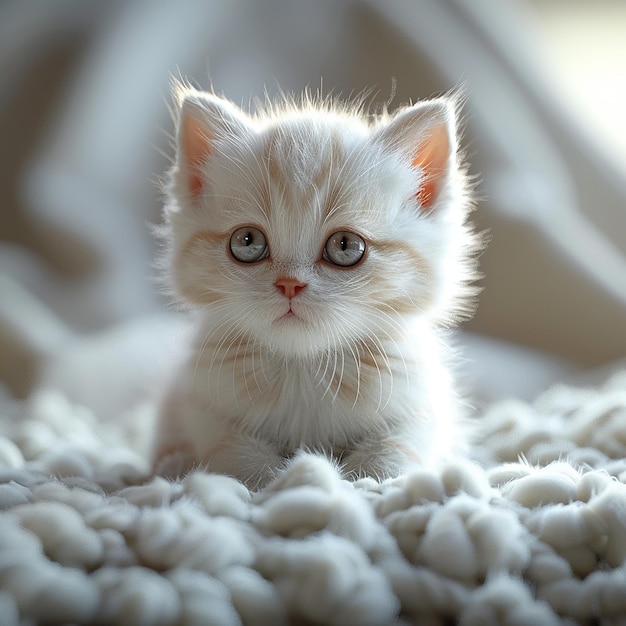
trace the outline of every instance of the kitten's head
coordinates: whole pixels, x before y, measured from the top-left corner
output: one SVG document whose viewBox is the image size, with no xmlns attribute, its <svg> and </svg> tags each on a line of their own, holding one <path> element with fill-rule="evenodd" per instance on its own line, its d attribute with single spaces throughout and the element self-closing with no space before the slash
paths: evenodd
<svg viewBox="0 0 626 626">
<path fill-rule="evenodd" d="M 419 316 L 448 324 L 466 309 L 473 269 L 474 240 L 465 223 L 469 203 L 465 176 L 458 161 L 454 102 L 442 98 L 403 108 L 391 117 L 368 118 L 350 107 L 304 99 L 302 104 L 284 103 L 250 117 L 231 103 L 213 94 L 178 88 L 177 158 L 168 178 L 165 230 L 170 243 L 167 260 L 173 289 L 180 302 L 208 310 L 224 340 L 252 341 L 289 354 L 305 355 L 403 334 L 407 321 Z"/>
</svg>

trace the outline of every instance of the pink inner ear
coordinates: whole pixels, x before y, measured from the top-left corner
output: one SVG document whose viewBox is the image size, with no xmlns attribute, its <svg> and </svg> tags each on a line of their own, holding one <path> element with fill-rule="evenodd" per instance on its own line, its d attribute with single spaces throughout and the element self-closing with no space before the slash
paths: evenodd
<svg viewBox="0 0 626 626">
<path fill-rule="evenodd" d="M 440 124 L 431 129 L 427 137 L 419 144 L 411 164 L 423 172 L 423 179 L 416 194 L 417 199 L 422 207 L 430 207 L 435 200 L 440 190 L 441 183 L 446 174 L 450 150 L 450 142 L 447 128 L 445 124 Z"/>
<path fill-rule="evenodd" d="M 199 121 L 192 115 L 185 114 L 181 121 L 180 146 L 182 160 L 186 166 L 188 174 L 188 184 L 189 190 L 193 196 L 199 195 L 203 189 L 203 180 L 202 169 L 211 151 L 210 140 L 206 126 Z"/>
<path fill-rule="evenodd" d="M 190 191 L 193 196 L 198 196 L 202 192 L 203 186 L 201 177 L 198 175 L 191 175 L 189 178 L 188 183 Z"/>
</svg>

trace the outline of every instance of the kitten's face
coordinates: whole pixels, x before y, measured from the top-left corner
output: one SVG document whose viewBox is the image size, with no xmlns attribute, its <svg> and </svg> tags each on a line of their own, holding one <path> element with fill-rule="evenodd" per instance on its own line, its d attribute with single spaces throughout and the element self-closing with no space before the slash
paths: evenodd
<svg viewBox="0 0 626 626">
<path fill-rule="evenodd" d="M 428 312 L 435 297 L 443 244 L 441 216 L 428 215 L 416 198 L 425 175 L 409 161 L 403 160 L 385 142 L 385 130 L 376 132 L 356 118 L 318 111 L 280 116 L 257 126 L 228 108 L 219 112 L 221 127 L 213 128 L 214 121 L 201 120 L 202 132 L 185 143 L 185 128 L 179 130 L 182 154 L 171 187 L 175 199 L 168 215 L 174 238 L 172 263 L 174 288 L 186 302 L 209 309 L 215 321 L 214 332 L 227 344 L 240 342 L 242 349 L 258 343 L 289 355 L 308 355 L 353 345 L 355 341 L 375 346 L 380 339 L 400 337 L 405 319 Z M 201 155 L 193 166 L 194 149 Z M 202 146 L 189 145 L 199 138 Z"/>
</svg>

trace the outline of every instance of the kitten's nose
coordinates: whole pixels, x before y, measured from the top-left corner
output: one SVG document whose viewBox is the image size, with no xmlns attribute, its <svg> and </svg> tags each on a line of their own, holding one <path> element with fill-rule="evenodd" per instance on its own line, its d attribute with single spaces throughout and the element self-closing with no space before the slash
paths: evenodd
<svg viewBox="0 0 626 626">
<path fill-rule="evenodd" d="M 294 297 L 304 289 L 308 285 L 302 282 L 295 278 L 291 277 L 280 277 L 274 284 L 283 295 L 290 299 Z"/>
</svg>

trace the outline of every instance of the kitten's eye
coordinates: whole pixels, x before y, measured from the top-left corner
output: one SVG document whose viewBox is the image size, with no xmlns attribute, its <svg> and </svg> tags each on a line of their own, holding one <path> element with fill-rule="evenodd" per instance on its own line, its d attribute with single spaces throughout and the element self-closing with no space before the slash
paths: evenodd
<svg viewBox="0 0 626 626">
<path fill-rule="evenodd" d="M 252 227 L 243 227 L 236 230 L 231 237 L 230 242 L 230 249 L 233 256 L 239 261 L 246 263 L 252 263 L 262 260 L 268 256 L 268 248 L 265 236 L 259 229 Z"/>
<path fill-rule="evenodd" d="M 324 249 L 323 258 L 336 266 L 349 267 L 357 264 L 363 258 L 366 247 L 366 243 L 360 236 L 348 231 L 340 231 L 331 235 L 327 241 Z"/>
</svg>

